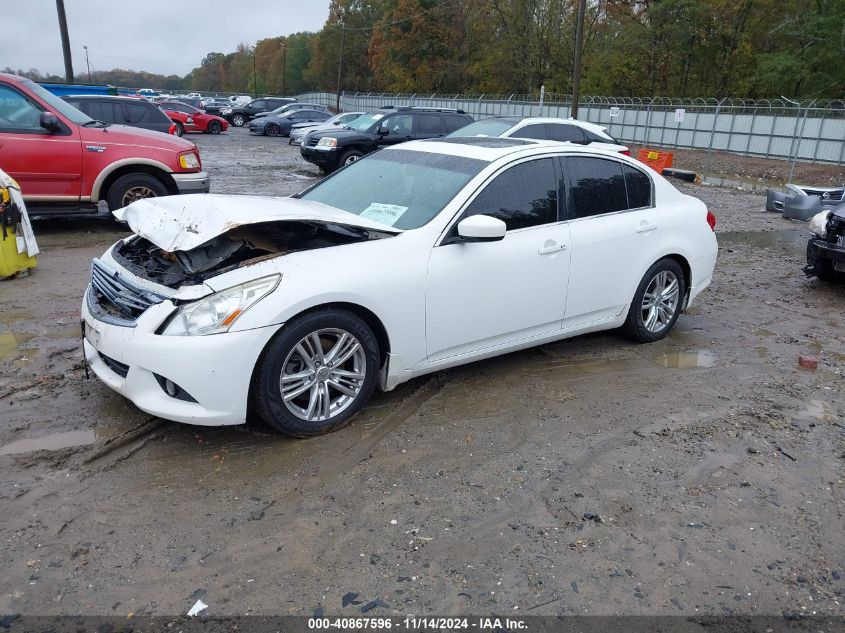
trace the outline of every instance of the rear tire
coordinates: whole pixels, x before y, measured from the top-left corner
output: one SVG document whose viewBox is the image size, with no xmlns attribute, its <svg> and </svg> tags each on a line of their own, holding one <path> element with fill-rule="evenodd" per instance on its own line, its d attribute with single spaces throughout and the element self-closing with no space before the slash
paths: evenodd
<svg viewBox="0 0 845 633">
<path fill-rule="evenodd" d="M 152 175 L 144 173 L 130 173 L 119 178 L 112 184 L 107 193 L 106 199 L 110 212 L 124 207 L 139 199 L 169 195 L 168 190 L 162 181 Z"/>
<path fill-rule="evenodd" d="M 184 127 L 182 123 L 177 121 L 175 124 L 176 128 L 175 133 L 176 136 L 181 137 L 184 135 Z"/>
<path fill-rule="evenodd" d="M 685 280 L 681 267 L 674 259 L 664 258 L 652 265 L 645 274 L 637 289 L 631 304 L 627 318 L 622 330 L 626 337 L 637 342 L 648 343 L 660 340 L 670 332 L 679 317 L 686 293 Z"/>
<path fill-rule="evenodd" d="M 371 328 L 355 314 L 341 309 L 325 309 L 303 315 L 286 324 L 265 350 L 259 363 L 251 395 L 251 402 L 256 413 L 270 425 L 284 434 L 301 438 L 328 433 L 346 425 L 369 399 L 375 387 L 379 372 L 379 346 Z"/>
</svg>

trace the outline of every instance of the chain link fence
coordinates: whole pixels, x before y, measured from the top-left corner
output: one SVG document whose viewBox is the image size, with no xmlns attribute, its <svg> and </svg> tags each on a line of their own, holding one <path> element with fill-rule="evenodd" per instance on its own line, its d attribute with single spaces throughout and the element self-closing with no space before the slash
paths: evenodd
<svg viewBox="0 0 845 633">
<path fill-rule="evenodd" d="M 838 100 L 814 100 L 800 103 L 785 99 L 776 100 L 644 98 L 583 97 L 579 104 L 579 118 L 604 126 L 612 136 L 628 144 L 650 147 L 701 150 L 789 161 L 789 180 L 796 161 L 840 165 L 845 164 L 845 102 Z M 343 111 L 368 111 L 387 105 L 459 108 L 477 117 L 504 115 L 524 117 L 528 116 L 569 117 L 572 102 L 571 95 L 547 94 L 542 105 L 536 95 L 437 95 L 343 92 L 339 105 Z M 335 107 L 338 95 L 330 93 L 308 93 L 298 96 L 299 100 Z"/>
</svg>

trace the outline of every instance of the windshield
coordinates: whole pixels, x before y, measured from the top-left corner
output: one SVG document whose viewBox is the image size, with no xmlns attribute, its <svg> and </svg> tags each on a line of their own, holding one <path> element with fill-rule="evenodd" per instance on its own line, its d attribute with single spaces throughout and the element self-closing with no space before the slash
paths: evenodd
<svg viewBox="0 0 845 633">
<path fill-rule="evenodd" d="M 386 114 L 382 112 L 371 112 L 347 123 L 346 127 L 359 131 L 366 131 L 377 122 L 384 118 Z"/>
<path fill-rule="evenodd" d="M 434 153 L 392 149 L 386 149 L 375 153 L 350 165 L 315 186 L 302 195 L 302 199 L 316 201 L 400 229 L 416 229 L 426 224 L 439 213 L 466 184 L 488 164 L 483 161 Z"/>
<path fill-rule="evenodd" d="M 519 121 L 514 119 L 488 118 L 483 120 L 472 123 L 448 134 L 447 137 L 472 137 L 476 136 L 491 137 L 499 137 Z"/>
<path fill-rule="evenodd" d="M 93 119 L 33 81 L 26 79 L 22 83 L 48 105 L 50 111 L 60 114 L 74 123 L 78 125 L 84 125 L 95 121 Z"/>
</svg>

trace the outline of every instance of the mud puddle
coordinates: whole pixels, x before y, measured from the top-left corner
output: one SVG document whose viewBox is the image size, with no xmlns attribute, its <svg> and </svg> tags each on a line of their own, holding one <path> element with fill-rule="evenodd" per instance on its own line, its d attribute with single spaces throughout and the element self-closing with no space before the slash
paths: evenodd
<svg viewBox="0 0 845 633">
<path fill-rule="evenodd" d="M 668 352 L 659 356 L 656 361 L 658 365 L 668 368 L 684 369 L 701 368 L 712 368 L 715 364 L 716 358 L 713 353 L 705 351 L 697 351 L 695 352 Z"/>
<path fill-rule="evenodd" d="M 781 250 L 793 250 L 799 248 L 805 249 L 809 234 L 805 228 L 795 228 L 772 231 L 735 231 L 720 233 L 718 239 L 720 246 L 751 246 L 757 248 L 765 248 Z"/>
<path fill-rule="evenodd" d="M 94 444 L 97 440 L 113 436 L 115 432 L 107 427 L 98 428 L 58 433 L 36 438 L 24 438 L 10 442 L 0 447 L 0 455 L 10 455 L 33 452 L 40 450 L 53 451 L 73 447 Z"/>
<path fill-rule="evenodd" d="M 34 335 L 21 333 L 0 333 L 0 361 L 5 361 L 17 358 L 25 354 L 24 348 L 27 342 L 34 338 Z"/>
</svg>

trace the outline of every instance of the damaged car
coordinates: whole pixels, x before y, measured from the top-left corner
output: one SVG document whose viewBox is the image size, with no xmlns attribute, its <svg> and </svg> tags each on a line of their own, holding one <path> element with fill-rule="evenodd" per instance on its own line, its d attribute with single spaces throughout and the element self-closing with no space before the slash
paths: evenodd
<svg viewBox="0 0 845 633">
<path fill-rule="evenodd" d="M 809 220 L 825 209 L 830 209 L 839 205 L 845 200 L 845 186 L 839 187 L 824 187 L 806 186 L 789 183 L 785 185 L 786 192 L 782 192 L 772 189 L 766 189 L 766 210 L 770 212 L 782 213 L 783 217 L 789 219 Z"/>
<path fill-rule="evenodd" d="M 195 425 L 243 424 L 251 410 L 281 432 L 300 437 L 328 432 L 346 424 L 378 388 L 386 391 L 417 376 L 584 333 L 619 328 L 634 341 L 655 342 L 669 334 L 681 313 L 711 282 L 716 259 L 715 218 L 700 200 L 681 193 L 654 171 L 619 153 L 545 141 L 495 138 L 460 138 L 414 141 L 371 154 L 291 198 L 202 195 L 141 200 L 115 213 L 135 231 L 94 261 L 81 309 L 86 361 L 101 380 L 150 414 Z"/>
<path fill-rule="evenodd" d="M 815 215 L 808 224 L 808 228 L 812 234 L 807 246 L 807 266 L 803 269 L 808 276 L 815 276 L 822 280 L 828 281 L 838 277 L 845 278 L 845 204 L 841 204 L 831 210 L 825 210 Z"/>
</svg>

